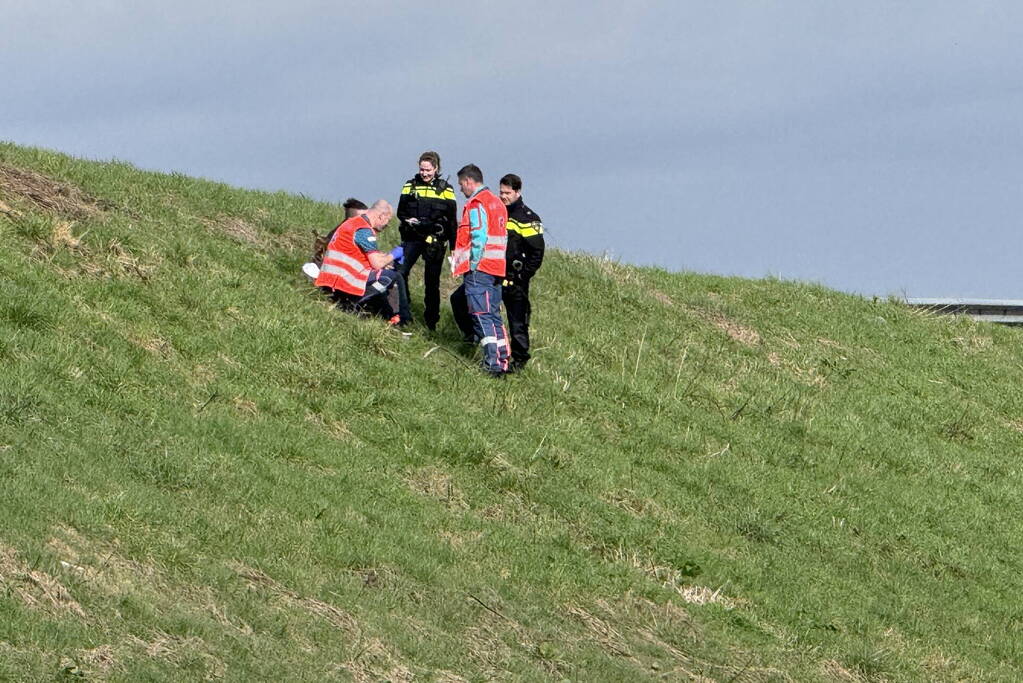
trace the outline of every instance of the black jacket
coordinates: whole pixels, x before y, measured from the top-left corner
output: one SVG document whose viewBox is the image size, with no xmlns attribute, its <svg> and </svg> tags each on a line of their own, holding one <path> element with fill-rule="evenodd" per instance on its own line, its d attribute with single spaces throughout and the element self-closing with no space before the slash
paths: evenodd
<svg viewBox="0 0 1023 683">
<path fill-rule="evenodd" d="M 524 204 L 521 197 L 506 208 L 508 212 L 507 235 L 508 239 L 506 255 L 507 262 L 506 279 L 514 281 L 528 281 L 540 267 L 544 256 L 545 244 L 543 233 L 543 227 L 540 217 Z"/>
<path fill-rule="evenodd" d="M 423 241 L 429 236 L 439 236 L 453 248 L 457 226 L 456 214 L 457 206 L 453 189 L 449 183 L 439 177 L 428 183 L 418 174 L 404 184 L 398 204 L 396 215 L 400 222 L 399 229 L 402 241 Z M 413 225 L 406 221 L 411 218 L 419 218 L 419 225 Z"/>
</svg>

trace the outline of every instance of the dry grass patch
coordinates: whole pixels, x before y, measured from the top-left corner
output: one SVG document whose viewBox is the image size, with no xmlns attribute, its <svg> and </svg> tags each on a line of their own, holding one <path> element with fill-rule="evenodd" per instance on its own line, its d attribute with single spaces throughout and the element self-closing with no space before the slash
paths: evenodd
<svg viewBox="0 0 1023 683">
<path fill-rule="evenodd" d="M 405 478 L 406 484 L 416 493 L 430 497 L 443 502 L 448 508 L 468 509 L 469 505 L 464 494 L 453 484 L 451 475 L 432 466 L 410 472 Z"/>
<path fill-rule="evenodd" d="M 802 366 L 797 363 L 785 358 L 776 352 L 770 352 L 767 356 L 768 362 L 773 366 L 784 370 L 791 375 L 798 381 L 811 387 L 824 388 L 827 384 L 827 380 L 825 376 L 819 373 L 818 369 L 813 366 Z"/>
<path fill-rule="evenodd" d="M 91 249 L 83 242 L 82 235 L 74 234 L 75 222 L 57 219 L 45 241 L 38 242 L 33 250 L 33 255 L 45 261 L 60 274 L 69 279 L 83 275 L 95 278 L 111 278 L 125 276 L 137 278 L 145 282 L 150 280 L 161 259 L 157 255 L 150 253 L 146 263 L 116 240 L 111 240 L 105 248 Z M 73 259 L 72 266 L 61 266 L 54 262 L 59 252 L 69 252 Z"/>
<path fill-rule="evenodd" d="M 0 191 L 11 197 L 23 199 L 46 211 L 78 219 L 90 218 L 101 214 L 106 207 L 104 203 L 72 185 L 37 172 L 0 164 Z"/>
<path fill-rule="evenodd" d="M 150 658 L 167 660 L 173 663 L 181 663 L 199 658 L 203 663 L 205 671 L 204 680 L 215 680 L 224 679 L 226 672 L 226 666 L 222 660 L 210 653 L 209 647 L 205 641 L 197 637 L 183 637 L 170 635 L 157 630 L 152 640 L 145 640 L 134 635 L 129 635 L 128 644 L 133 648 L 139 650 Z"/>
<path fill-rule="evenodd" d="M 640 283 L 640 278 L 637 269 L 631 266 L 624 265 L 619 261 L 606 254 L 598 257 L 585 255 L 581 255 L 582 259 L 588 261 L 596 266 L 599 271 L 607 278 L 613 281 L 619 286 L 631 283 L 636 284 Z"/>
<path fill-rule="evenodd" d="M 538 639 L 534 633 L 502 611 L 502 606 L 496 602 L 489 604 L 490 598 L 485 603 L 472 595 L 480 609 L 480 616 L 476 625 L 467 629 L 459 640 L 464 643 L 469 655 L 482 669 L 481 674 L 488 680 L 506 679 L 516 651 L 529 657 L 547 678 L 565 679 L 571 667 L 559 654 L 556 640 Z"/>
<path fill-rule="evenodd" d="M 66 249 L 74 251 L 80 250 L 82 247 L 81 239 L 75 236 L 72 231 L 74 223 L 70 221 L 55 221 L 49 239 L 49 246 L 54 250 L 61 249 Z"/>
<path fill-rule="evenodd" d="M 966 353 L 969 354 L 981 353 L 989 349 L 993 346 L 994 342 L 992 337 L 985 335 L 973 334 L 957 337 L 951 340 L 953 344 Z"/>
<path fill-rule="evenodd" d="M 759 345 L 762 340 L 761 335 L 755 329 L 737 322 L 720 312 L 687 307 L 688 312 L 705 322 L 709 323 L 724 333 L 733 340 L 746 346 L 753 347 Z"/>
<path fill-rule="evenodd" d="M 524 525 L 531 527 L 537 526 L 543 519 L 543 515 L 537 510 L 541 509 L 536 504 L 526 501 L 520 494 L 512 492 L 505 492 L 503 502 L 488 506 L 479 510 L 478 515 L 484 519 Z"/>
<path fill-rule="evenodd" d="M 634 658 L 622 634 L 609 622 L 579 607 L 569 606 L 566 611 L 584 624 L 594 641 L 605 651 L 614 656 L 624 657 L 630 659 Z"/>
<path fill-rule="evenodd" d="M 607 503 L 624 510 L 633 516 L 638 518 L 649 517 L 663 519 L 667 516 L 663 508 L 653 498 L 640 496 L 630 489 L 622 489 L 605 493 L 601 498 Z"/>
<path fill-rule="evenodd" d="M 238 412 L 248 416 L 254 416 L 258 414 L 258 408 L 255 402 L 242 396 L 235 396 L 232 400 L 232 404 Z"/>
<path fill-rule="evenodd" d="M 117 652 L 114 646 L 108 644 L 91 649 L 77 651 L 75 659 L 71 666 L 85 677 L 96 676 L 102 678 L 107 677 L 116 666 L 118 662 Z M 66 662 L 62 661 L 62 668 L 69 670 Z"/>
<path fill-rule="evenodd" d="M 484 677 L 489 680 L 495 680 L 507 677 L 507 671 L 510 665 L 513 654 L 511 647 L 502 639 L 502 632 L 506 629 L 501 629 L 498 625 L 486 620 L 484 622 L 469 629 L 460 640 L 464 642 L 470 658 L 479 666 Z"/>
<path fill-rule="evenodd" d="M 318 413 L 307 412 L 305 417 L 306 421 L 318 426 L 333 438 L 338 440 L 345 441 L 360 441 L 351 431 L 347 424 L 344 420 L 328 420 Z"/>
<path fill-rule="evenodd" d="M 335 667 L 335 674 L 343 672 L 356 681 L 411 681 L 416 678 L 413 672 L 405 666 L 387 644 L 378 638 L 365 636 L 356 619 L 342 609 L 314 598 L 302 596 L 281 584 L 263 572 L 240 563 L 230 563 L 230 567 L 242 578 L 246 580 L 249 589 L 268 593 L 273 599 L 289 608 L 297 608 L 322 619 L 355 641 L 357 653 L 345 662 Z M 365 570 L 364 580 L 376 580 L 380 575 L 374 570 Z"/>
<path fill-rule="evenodd" d="M 337 667 L 336 673 L 345 672 L 355 683 L 376 683 L 384 680 L 392 683 L 411 682 L 417 678 L 413 671 L 398 661 L 384 642 L 377 638 L 373 638 L 361 644 L 360 651 L 353 657 Z"/>
<path fill-rule="evenodd" d="M 835 681 L 840 681 L 852 683 L 862 683 L 868 680 L 867 678 L 842 666 L 838 661 L 831 659 L 823 662 L 821 666 L 821 672 L 826 680 Z"/>
<path fill-rule="evenodd" d="M 154 355 L 164 358 L 174 356 L 176 352 L 172 344 L 168 341 L 156 336 L 136 335 L 129 335 L 129 340 L 136 345 Z"/>
<path fill-rule="evenodd" d="M 706 587 L 691 583 L 683 571 L 672 567 L 661 565 L 641 557 L 638 553 L 630 552 L 620 546 L 616 548 L 604 548 L 601 553 L 606 560 L 625 565 L 640 571 L 652 580 L 674 591 L 688 603 L 696 605 L 717 604 L 728 610 L 733 609 L 743 603 L 739 599 L 728 597 L 722 594 L 720 590 L 712 590 Z"/>
<path fill-rule="evenodd" d="M 9 206 L 8 204 L 1 200 L 0 201 L 0 214 L 4 214 L 10 218 L 19 218 L 22 214 L 18 211 Z"/>
<path fill-rule="evenodd" d="M 347 571 L 360 579 L 364 588 L 381 588 L 395 582 L 396 572 L 388 567 L 362 567 L 358 568 L 352 568 Z"/>
<path fill-rule="evenodd" d="M 662 605 L 628 594 L 612 604 L 605 600 L 597 600 L 596 607 L 600 613 L 571 605 L 566 611 L 585 625 L 590 639 L 611 657 L 623 658 L 636 668 L 638 676 L 675 680 L 715 681 L 720 680 L 787 680 L 785 674 L 777 670 L 751 667 L 748 655 L 744 665 L 732 663 L 743 658 L 730 655 L 726 663 L 707 660 L 687 651 L 700 642 L 700 635 L 687 611 L 670 602 Z"/>
<path fill-rule="evenodd" d="M 211 616 L 216 623 L 246 637 L 252 634 L 252 628 L 243 621 L 232 620 L 207 586 L 173 585 L 154 567 L 123 557 L 117 539 L 108 543 L 89 540 L 70 527 L 57 527 L 58 536 L 50 539 L 45 547 L 56 556 L 63 571 L 74 576 L 85 585 L 106 596 L 119 597 L 133 594 L 143 596 L 146 600 L 165 606 L 186 607 L 190 612 Z M 158 639 L 154 643 L 159 644 L 162 640 Z"/>
<path fill-rule="evenodd" d="M 669 307 L 673 307 L 675 305 L 674 302 L 670 296 L 664 293 L 657 290 L 652 290 L 651 294 L 656 300 L 665 305 Z"/>
<path fill-rule="evenodd" d="M 31 568 L 20 559 L 16 550 L 0 542 L 0 583 L 4 591 L 15 596 L 28 607 L 56 616 L 63 616 L 69 614 L 85 619 L 86 615 L 80 604 L 76 601 L 66 587 L 61 584 L 56 578 L 41 570 Z"/>
<path fill-rule="evenodd" d="M 261 248 L 266 246 L 266 241 L 260 234 L 258 228 L 242 218 L 235 216 L 220 215 L 213 219 L 203 218 L 202 223 L 210 230 L 224 234 L 240 242 Z"/>
<path fill-rule="evenodd" d="M 120 544 L 116 539 L 108 543 L 96 541 L 84 537 L 75 529 L 65 526 L 55 528 L 57 535 L 46 542 L 46 546 L 60 559 L 62 567 L 107 588 L 107 592 L 113 595 L 121 594 L 128 585 L 143 584 L 150 587 L 159 581 L 159 572 L 151 566 L 125 558 L 121 553 Z"/>
<path fill-rule="evenodd" d="M 245 579 L 250 590 L 257 590 L 267 592 L 278 601 L 289 607 L 296 607 L 308 613 L 316 616 L 326 621 L 339 630 L 357 636 L 361 635 L 361 630 L 355 618 L 342 609 L 314 598 L 304 597 L 289 589 L 261 571 L 239 563 L 232 563 L 228 566 L 237 573 L 241 578 Z"/>
<path fill-rule="evenodd" d="M 483 533 L 478 531 L 467 533 L 457 533 L 449 531 L 442 531 L 439 535 L 441 539 L 445 541 L 452 549 L 462 549 L 465 545 L 477 543 L 482 537 Z"/>
<path fill-rule="evenodd" d="M 121 269 L 124 273 L 138 278 L 144 281 L 148 281 L 156 267 L 156 263 L 145 264 L 127 249 L 122 244 L 116 240 L 111 240 L 107 247 L 108 258 L 112 259 Z M 152 262 L 158 260 L 151 253 L 148 258 Z"/>
</svg>

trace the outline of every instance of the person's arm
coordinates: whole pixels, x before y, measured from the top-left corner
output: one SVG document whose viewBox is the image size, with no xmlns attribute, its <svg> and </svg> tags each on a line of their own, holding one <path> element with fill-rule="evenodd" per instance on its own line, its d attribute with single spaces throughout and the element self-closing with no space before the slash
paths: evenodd
<svg viewBox="0 0 1023 683">
<path fill-rule="evenodd" d="M 477 203 L 468 211 L 471 242 L 470 261 L 474 266 L 481 260 L 487 237 L 487 227 L 488 217 L 485 209 L 481 203 Z"/>
<path fill-rule="evenodd" d="M 409 218 L 414 216 L 411 205 L 411 196 L 412 182 L 407 182 L 402 188 L 395 214 L 399 221 L 404 222 Z"/>
<path fill-rule="evenodd" d="M 402 242 L 410 241 L 414 236 L 412 226 L 407 223 L 407 219 L 415 216 L 411 198 L 412 182 L 407 182 L 402 188 L 395 215 L 399 221 L 399 232 Z"/>
<path fill-rule="evenodd" d="M 529 279 L 539 270 L 543 260 L 545 248 L 545 243 L 542 231 L 542 226 L 537 222 L 537 229 L 534 234 L 524 235 L 526 246 L 526 257 L 523 268 L 522 274 L 524 278 Z"/>
<path fill-rule="evenodd" d="M 391 264 L 394 260 L 394 258 L 390 252 L 385 253 L 383 252 L 375 251 L 373 252 L 368 252 L 366 255 L 373 269 L 382 269 Z"/>
<path fill-rule="evenodd" d="M 369 262 L 372 269 L 381 269 L 389 265 L 393 262 L 394 258 L 391 253 L 387 253 L 379 251 L 375 232 L 369 228 L 362 228 L 355 232 L 354 239 L 356 246 L 363 251 Z"/>
<path fill-rule="evenodd" d="M 448 242 L 452 251 L 455 245 L 457 225 L 457 205 L 453 189 L 448 185 L 443 195 L 444 206 L 443 213 L 443 239 Z"/>
</svg>

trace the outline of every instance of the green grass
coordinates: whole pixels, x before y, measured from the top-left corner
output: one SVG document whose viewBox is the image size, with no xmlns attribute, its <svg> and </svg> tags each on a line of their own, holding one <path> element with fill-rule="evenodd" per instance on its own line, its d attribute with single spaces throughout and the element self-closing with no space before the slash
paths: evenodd
<svg viewBox="0 0 1023 683">
<path fill-rule="evenodd" d="M 14 146 L 0 143 L 0 620 L 0 679 L 459 680 L 1015 680 L 1023 677 L 1021 447 L 1023 432 L 1019 330 L 914 313 L 894 302 L 862 299 L 810 284 L 669 273 L 553 250 L 534 284 L 534 363 L 522 374 L 497 383 L 478 373 L 447 312 L 434 339 L 421 327 L 408 342 L 375 320 L 359 320 L 330 309 L 299 273 L 314 228 L 325 232 L 339 219 L 339 206 Z"/>
</svg>

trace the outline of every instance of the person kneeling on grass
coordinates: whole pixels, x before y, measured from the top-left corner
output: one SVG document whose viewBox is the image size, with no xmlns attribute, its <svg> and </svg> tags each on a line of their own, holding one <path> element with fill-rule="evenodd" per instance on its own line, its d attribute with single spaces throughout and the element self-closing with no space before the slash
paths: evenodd
<svg viewBox="0 0 1023 683">
<path fill-rule="evenodd" d="M 405 288 L 401 273 L 388 267 L 401 262 L 403 254 L 400 246 L 387 253 L 379 251 L 376 237 L 386 228 L 393 214 L 392 206 L 385 200 L 380 199 L 364 212 L 346 220 L 337 228 L 324 253 L 321 267 L 314 283 L 318 287 L 327 288 L 338 308 L 349 312 L 374 314 L 385 318 L 395 325 L 405 325 L 411 320 L 406 299 L 397 295 Z"/>
<path fill-rule="evenodd" d="M 312 256 L 312 260 L 303 264 L 301 271 L 313 282 L 319 277 L 325 251 L 342 224 L 337 224 L 326 236 L 320 235 L 314 230 L 314 242 Z M 409 305 L 409 301 L 406 283 L 406 279 L 402 277 L 395 282 L 393 289 L 388 292 L 388 298 L 393 299 L 396 292 L 397 302 L 392 301 L 392 310 L 405 311 L 404 324 L 412 321 Z M 348 198 L 343 204 L 345 220 L 365 213 L 369 209 L 364 203 L 355 198 Z M 334 290 L 329 287 L 319 287 L 326 295 L 331 296 Z M 395 263 L 402 264 L 404 258 L 396 259 Z"/>
<path fill-rule="evenodd" d="M 320 235 L 317 231 L 313 230 L 314 238 L 312 260 L 303 266 L 303 270 L 311 279 L 315 280 L 319 273 L 319 269 L 322 264 L 324 252 L 340 226 L 338 223 L 327 235 Z M 365 212 L 368 208 L 364 203 L 355 198 L 347 198 L 343 204 L 344 212 L 344 221 Z M 308 268 L 309 264 L 313 264 L 316 268 Z"/>
</svg>

